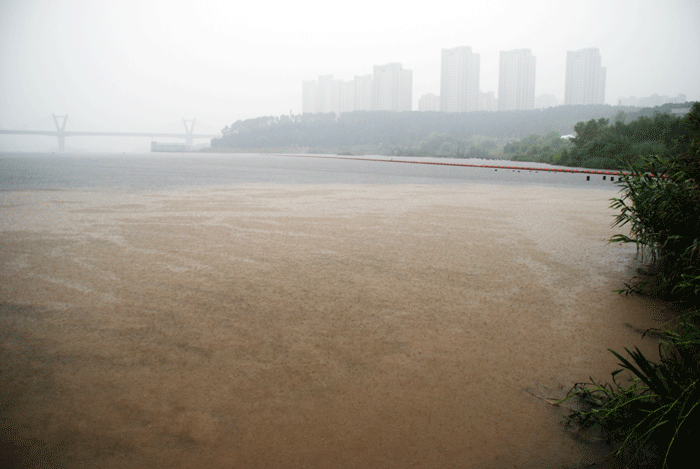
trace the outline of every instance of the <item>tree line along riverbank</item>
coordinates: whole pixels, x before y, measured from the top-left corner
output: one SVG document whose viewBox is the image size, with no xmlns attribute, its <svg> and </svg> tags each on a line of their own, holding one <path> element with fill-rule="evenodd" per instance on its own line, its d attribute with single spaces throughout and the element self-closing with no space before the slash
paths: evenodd
<svg viewBox="0 0 700 469">
<path fill-rule="evenodd" d="M 397 156 L 421 156 L 463 158 L 504 159 L 603 169 L 621 169 L 639 154 L 645 156 L 665 150 L 678 132 L 681 116 L 673 114 L 674 109 L 682 111 L 690 107 L 690 102 L 643 109 L 618 106 L 595 105 L 589 106 L 562 106 L 532 111 L 451 113 L 433 112 L 367 112 L 314 114 L 267 116 L 238 121 L 222 129 L 222 136 L 211 140 L 212 151 L 283 152 L 359 154 L 375 154 Z"/>
</svg>

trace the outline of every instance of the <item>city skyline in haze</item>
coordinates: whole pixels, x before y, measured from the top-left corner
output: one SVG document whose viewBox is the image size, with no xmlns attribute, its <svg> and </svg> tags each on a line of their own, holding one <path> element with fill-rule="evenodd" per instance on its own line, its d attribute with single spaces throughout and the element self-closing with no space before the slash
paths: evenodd
<svg viewBox="0 0 700 469">
<path fill-rule="evenodd" d="M 590 1 L 583 5 L 552 1 L 492 2 L 483 5 L 459 4 L 438 0 L 419 8 L 389 6 L 361 0 L 330 19 L 321 2 L 302 1 L 278 6 L 176 0 L 100 2 L 69 0 L 60 3 L 7 0 L 0 5 L 0 64 L 3 70 L 0 86 L 0 129 L 25 128 L 38 122 L 51 131 L 51 114 L 69 114 L 68 130 L 89 130 L 152 131 L 186 117 L 219 129 L 240 119 L 302 112 L 302 82 L 327 74 L 343 80 L 371 73 L 374 64 L 400 63 L 413 74 L 413 110 L 423 94 L 440 94 L 440 50 L 469 45 L 480 57 L 480 91 L 499 94 L 499 52 L 528 47 L 537 59 L 535 96 L 551 94 L 563 102 L 567 51 L 598 47 L 607 69 L 605 103 L 615 105 L 620 97 L 685 94 L 689 100 L 700 100 L 700 33 L 695 25 L 700 17 L 700 3 L 693 1 L 644 2 L 640 1 Z M 7 148 L 7 137 L 0 137 L 0 148 Z"/>
</svg>

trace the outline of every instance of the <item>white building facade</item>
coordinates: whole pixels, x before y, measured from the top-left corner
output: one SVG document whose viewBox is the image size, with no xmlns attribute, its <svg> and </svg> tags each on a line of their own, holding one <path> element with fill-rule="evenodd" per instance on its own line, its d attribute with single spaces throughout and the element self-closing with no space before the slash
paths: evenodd
<svg viewBox="0 0 700 469">
<path fill-rule="evenodd" d="M 375 65 L 372 82 L 371 93 L 372 98 L 371 103 L 371 111 L 412 111 L 412 71 L 403 69 L 401 63 L 391 63 L 383 65 Z"/>
<path fill-rule="evenodd" d="M 371 102 L 372 76 L 355 77 L 353 81 L 334 80 L 332 75 L 323 75 L 312 81 L 304 81 L 302 89 L 302 113 L 325 113 L 334 112 L 338 114 L 345 112 L 351 112 L 355 110 L 369 110 Z"/>
<path fill-rule="evenodd" d="M 442 49 L 441 66 L 441 82 L 440 97 L 441 101 L 440 110 L 446 112 L 464 112 L 477 111 L 479 107 L 479 99 L 480 55 L 472 52 L 471 47 L 464 46 L 450 49 Z"/>
<path fill-rule="evenodd" d="M 500 52 L 498 111 L 508 111 L 527 110 L 534 109 L 535 91 L 536 59 L 532 54 L 531 49 L 516 49 L 518 50 L 504 51 Z"/>
<path fill-rule="evenodd" d="M 354 85 L 354 104 L 353 111 L 367 111 L 371 110 L 372 96 L 372 87 L 373 79 L 372 75 L 366 75 L 364 76 L 355 76 L 353 81 Z"/>
<path fill-rule="evenodd" d="M 598 48 L 589 48 L 576 51 L 567 51 L 567 58 L 564 105 L 577 105 L 604 104 L 605 98 L 606 70 L 601 64 L 601 56 Z"/>
<path fill-rule="evenodd" d="M 335 80 L 332 75 L 319 76 L 317 81 L 303 81 L 302 113 L 326 113 L 333 112 L 340 113 L 343 101 L 343 85 L 341 80 Z"/>
<path fill-rule="evenodd" d="M 307 81 L 302 81 L 302 113 L 312 113 L 316 112 L 317 104 L 318 86 L 318 82 L 315 80 L 311 80 Z"/>
<path fill-rule="evenodd" d="M 421 96 L 418 103 L 418 111 L 440 111 L 440 97 L 432 93 L 428 93 Z"/>
<path fill-rule="evenodd" d="M 499 100 L 495 97 L 495 93 L 492 91 L 487 92 L 479 92 L 479 104 L 478 111 L 487 111 L 492 112 L 498 110 L 498 104 Z"/>
</svg>

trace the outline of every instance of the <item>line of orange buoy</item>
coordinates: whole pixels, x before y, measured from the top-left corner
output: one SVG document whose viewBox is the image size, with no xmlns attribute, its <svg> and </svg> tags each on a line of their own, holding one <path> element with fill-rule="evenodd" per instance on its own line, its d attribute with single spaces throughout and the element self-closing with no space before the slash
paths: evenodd
<svg viewBox="0 0 700 469">
<path fill-rule="evenodd" d="M 487 165 L 460 163 L 449 163 L 392 159 L 362 158 L 335 156 L 329 156 L 301 154 L 282 154 L 279 156 L 289 156 L 314 158 L 340 159 L 362 161 L 370 161 L 417 164 L 468 167 L 496 169 L 515 170 L 540 171 L 568 173 L 595 174 L 617 176 L 627 175 L 627 172 L 617 171 L 611 171 L 584 169 L 552 168 L 523 167 L 519 166 Z"/>
</svg>

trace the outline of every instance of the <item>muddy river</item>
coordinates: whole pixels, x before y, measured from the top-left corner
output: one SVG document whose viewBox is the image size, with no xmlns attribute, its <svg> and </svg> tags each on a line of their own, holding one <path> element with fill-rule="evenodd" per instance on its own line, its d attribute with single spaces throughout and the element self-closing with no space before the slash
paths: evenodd
<svg viewBox="0 0 700 469">
<path fill-rule="evenodd" d="M 635 247 L 607 243 L 613 233 L 610 189 L 499 185 L 320 185 L 244 184 L 227 188 L 206 187 L 134 193 L 104 190 L 8 190 L 0 193 L 0 424 L 1 463 L 17 467 L 173 468 L 177 467 L 498 468 L 570 468 L 597 461 L 595 453 L 563 431 L 560 410 L 539 397 L 556 396 L 576 382 L 607 378 L 617 365 L 607 349 L 637 346 L 653 355 L 656 345 L 633 330 L 656 326 L 665 314 L 659 303 L 614 293 L 634 273 Z"/>
</svg>

